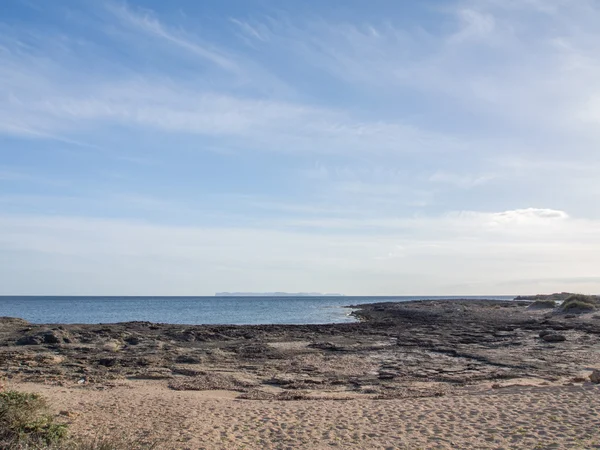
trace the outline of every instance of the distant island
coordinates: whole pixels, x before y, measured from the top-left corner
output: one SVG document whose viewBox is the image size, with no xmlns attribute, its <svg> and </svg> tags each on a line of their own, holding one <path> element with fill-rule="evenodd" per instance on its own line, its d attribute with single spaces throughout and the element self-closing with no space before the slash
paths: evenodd
<svg viewBox="0 0 600 450">
<path fill-rule="evenodd" d="M 267 292 L 263 293 L 249 292 L 218 292 L 214 295 L 217 297 L 316 297 L 331 296 L 340 297 L 345 295 L 337 293 L 320 293 L 314 292 L 306 293 L 302 292 L 298 293 L 278 292 Z"/>
</svg>

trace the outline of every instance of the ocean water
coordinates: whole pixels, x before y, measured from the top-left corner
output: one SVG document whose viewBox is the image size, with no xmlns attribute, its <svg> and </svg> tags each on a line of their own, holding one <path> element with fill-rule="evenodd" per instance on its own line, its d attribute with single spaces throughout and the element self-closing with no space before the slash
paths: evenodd
<svg viewBox="0 0 600 450">
<path fill-rule="evenodd" d="M 111 323 L 133 321 L 146 321 L 158 323 L 189 324 L 316 324 L 352 322 L 356 320 L 350 316 L 351 309 L 344 307 L 351 305 L 389 301 L 406 301 L 424 299 L 448 299 L 455 298 L 494 299 L 509 300 L 513 296 L 443 297 L 359 297 L 354 296 L 336 297 L 71 297 L 49 296 L 0 296 L 0 316 L 19 317 L 34 323 Z"/>
</svg>

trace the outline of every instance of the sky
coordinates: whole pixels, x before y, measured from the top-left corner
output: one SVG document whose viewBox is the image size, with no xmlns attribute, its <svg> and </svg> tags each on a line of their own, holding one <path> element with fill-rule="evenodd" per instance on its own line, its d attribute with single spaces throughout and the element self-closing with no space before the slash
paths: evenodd
<svg viewBox="0 0 600 450">
<path fill-rule="evenodd" d="M 365 295 L 504 295 L 562 291 L 600 293 L 600 2 L 596 0 L 331 0 L 325 1 L 259 0 L 127 0 L 3 0 L 0 5 L 0 295 L 211 295 L 218 291 L 310 291 Z"/>
</svg>

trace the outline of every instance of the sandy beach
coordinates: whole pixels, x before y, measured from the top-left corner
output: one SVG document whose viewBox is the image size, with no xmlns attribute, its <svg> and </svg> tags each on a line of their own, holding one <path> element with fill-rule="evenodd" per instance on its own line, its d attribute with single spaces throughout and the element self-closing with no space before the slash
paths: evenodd
<svg viewBox="0 0 600 450">
<path fill-rule="evenodd" d="M 157 449 L 320 449 L 336 448 L 357 449 L 534 449 L 567 448 L 587 449 L 600 448 L 600 387 L 593 386 L 516 387 L 492 390 L 482 393 L 463 393 L 441 397 L 394 400 L 350 400 L 256 401 L 231 399 L 234 394 L 222 391 L 197 392 L 169 390 L 162 382 L 134 381 L 107 390 L 93 391 L 75 387 L 65 388 L 35 384 L 14 385 L 17 389 L 43 393 L 70 424 L 72 431 L 81 434 L 122 434 L 157 443 Z"/>
<path fill-rule="evenodd" d="M 588 379 L 592 369 L 600 369 L 600 320 L 594 314 L 568 315 L 531 309 L 524 302 L 429 302 L 366 305 L 359 310 L 360 323 L 310 326 L 181 326 L 139 323 L 104 325 L 43 326 L 4 318 L 1 330 L 2 371 L 8 388 L 43 393 L 59 419 L 68 423 L 73 434 L 123 436 L 155 444 L 158 449 L 340 449 L 501 449 L 600 448 L 600 387 Z"/>
</svg>

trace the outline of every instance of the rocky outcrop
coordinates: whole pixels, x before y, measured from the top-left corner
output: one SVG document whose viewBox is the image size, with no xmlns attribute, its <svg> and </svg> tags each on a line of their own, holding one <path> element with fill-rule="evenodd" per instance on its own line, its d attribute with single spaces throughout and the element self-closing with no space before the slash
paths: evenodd
<svg viewBox="0 0 600 450">
<path fill-rule="evenodd" d="M 173 389 L 208 389 L 225 388 L 243 391 L 251 398 L 264 396 L 259 392 L 262 388 L 274 397 L 280 392 L 317 391 L 342 391 L 374 398 L 398 398 L 417 395 L 406 388 L 413 382 L 424 382 L 446 387 L 495 383 L 513 378 L 531 378 L 539 380 L 573 379 L 589 367 L 597 367 L 600 321 L 584 316 L 569 318 L 564 314 L 547 314 L 528 309 L 530 302 L 455 300 L 449 301 L 428 301 L 363 305 L 356 308 L 360 323 L 321 325 L 191 326 L 135 322 L 115 324 L 49 326 L 0 321 L 0 374 L 14 380 L 65 383 L 81 383 L 91 386 L 117 379 L 168 379 Z"/>
</svg>

